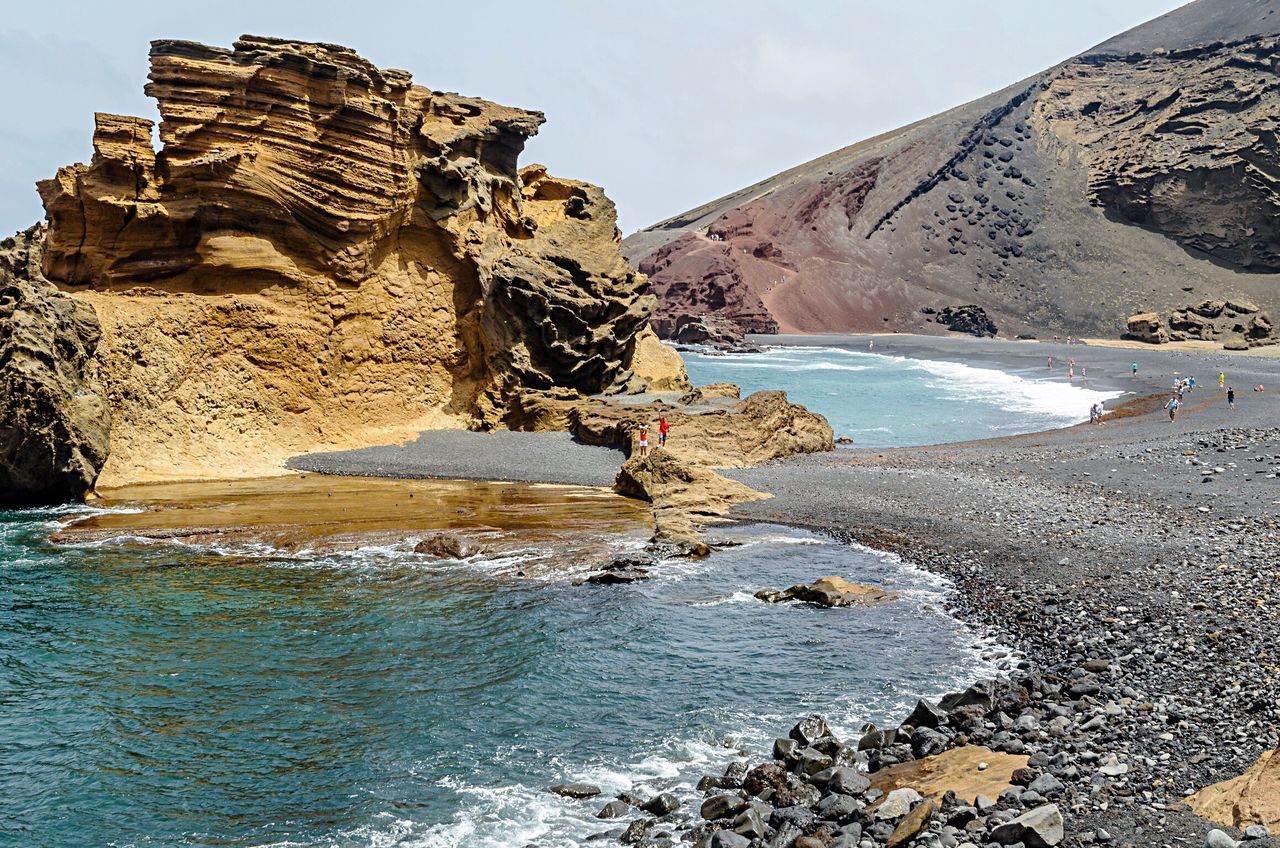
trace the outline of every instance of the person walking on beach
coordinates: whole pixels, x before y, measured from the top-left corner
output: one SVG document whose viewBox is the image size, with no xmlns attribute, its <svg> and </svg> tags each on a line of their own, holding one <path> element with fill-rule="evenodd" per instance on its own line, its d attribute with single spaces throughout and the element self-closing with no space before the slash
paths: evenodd
<svg viewBox="0 0 1280 848">
<path fill-rule="evenodd" d="M 1138 365 L 1135 361 L 1132 365 L 1132 376 L 1136 378 L 1138 371 Z"/>
<path fill-rule="evenodd" d="M 1220 371 L 1219 378 L 1219 390 L 1222 391 L 1225 385 L 1225 373 Z"/>
<path fill-rule="evenodd" d="M 658 429 L 659 437 L 659 447 L 665 448 L 670 428 L 670 425 L 665 416 L 660 416 Z"/>
<path fill-rule="evenodd" d="M 1166 409 L 1168 410 L 1169 418 L 1172 423 L 1175 419 L 1176 413 L 1180 405 L 1179 397 L 1172 397 L 1166 405 Z"/>
<path fill-rule="evenodd" d="M 1194 391 L 1196 384 L 1196 380 L 1193 374 L 1188 380 L 1188 391 Z"/>
<path fill-rule="evenodd" d="M 1233 387 L 1227 387 L 1227 396 L 1228 404 L 1230 409 L 1234 409 L 1235 399 L 1235 393 Z"/>
<path fill-rule="evenodd" d="M 1053 365 L 1053 358 L 1051 355 L 1047 357 L 1047 368 L 1052 369 Z"/>
<path fill-rule="evenodd" d="M 870 339 L 872 340 L 869 340 L 869 350 L 873 350 L 874 348 L 874 339 Z"/>
<path fill-rule="evenodd" d="M 1100 419 L 1099 405 L 1095 403 L 1091 406 L 1090 413 L 1090 423 L 1095 424 L 1099 423 Z"/>
<path fill-rule="evenodd" d="M 639 455 L 645 458 L 648 454 L 648 426 L 646 423 L 645 425 L 641 425 L 639 433 Z"/>
</svg>

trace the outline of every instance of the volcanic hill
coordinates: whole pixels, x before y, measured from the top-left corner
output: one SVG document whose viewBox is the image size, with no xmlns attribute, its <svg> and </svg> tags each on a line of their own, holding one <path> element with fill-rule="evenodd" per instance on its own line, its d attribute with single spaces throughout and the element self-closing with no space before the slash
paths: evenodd
<svg viewBox="0 0 1280 848">
<path fill-rule="evenodd" d="M 1237 332 L 1257 343 L 1275 338 L 1265 313 L 1280 314 L 1280 167 L 1276 134 L 1280 126 L 1280 2 L 1276 0 L 1198 0 L 1034 76 L 971 103 L 829 154 L 633 234 L 624 241 L 623 252 L 650 279 L 661 304 L 653 322 L 660 335 L 673 336 L 689 319 L 709 314 L 746 332 L 944 331 L 948 326 L 980 333 L 1074 335 L 1116 337 L 1133 313 L 1155 312 L 1156 331 L 1178 338 L 1217 338 Z"/>
</svg>

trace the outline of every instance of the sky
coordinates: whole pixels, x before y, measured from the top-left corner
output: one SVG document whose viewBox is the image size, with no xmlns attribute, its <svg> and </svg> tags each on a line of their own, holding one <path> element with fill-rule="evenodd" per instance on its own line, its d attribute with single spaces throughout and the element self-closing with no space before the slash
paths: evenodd
<svg viewBox="0 0 1280 848">
<path fill-rule="evenodd" d="M 528 146 L 520 163 L 545 163 L 553 173 L 601 184 L 619 207 L 619 224 L 625 234 L 696 206 L 817 156 L 995 91 L 1179 5 L 1179 0 L 1066 0 L 1052 3 L 973 0 L 774 0 L 656 0 L 646 3 L 605 0 L 376 2 L 372 0 L 220 0 L 215 4 L 175 0 L 46 0 L 20 3 L 0 17 L 0 76 L 7 84 L 0 138 L 0 234 L 24 228 L 44 215 L 33 184 L 64 165 L 90 158 L 94 111 L 159 117 L 145 94 L 149 40 L 174 37 L 227 47 L 242 33 L 342 43 L 380 66 L 410 70 L 418 84 L 546 112 L 548 122 Z"/>
</svg>

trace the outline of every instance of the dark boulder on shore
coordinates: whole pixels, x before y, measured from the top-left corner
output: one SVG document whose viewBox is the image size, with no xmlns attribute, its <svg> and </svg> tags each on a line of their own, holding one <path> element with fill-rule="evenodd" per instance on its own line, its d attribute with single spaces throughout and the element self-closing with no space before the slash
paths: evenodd
<svg viewBox="0 0 1280 848">
<path fill-rule="evenodd" d="M 101 334 L 97 315 L 91 305 L 63 293 L 44 279 L 40 271 L 43 228 L 35 227 L 0 242 L 0 506 L 32 506 L 82 500 L 92 489 L 108 453 L 112 417 L 97 377 L 89 367 Z"/>
</svg>

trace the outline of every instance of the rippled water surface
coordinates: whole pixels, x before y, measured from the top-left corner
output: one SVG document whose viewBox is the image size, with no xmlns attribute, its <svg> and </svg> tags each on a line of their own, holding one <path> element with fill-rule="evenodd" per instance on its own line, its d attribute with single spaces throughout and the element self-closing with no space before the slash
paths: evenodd
<svg viewBox="0 0 1280 848">
<path fill-rule="evenodd" d="M 699 775 L 746 753 L 758 755 L 803 712 L 824 711 L 845 729 L 904 710 L 916 696 L 965 685 L 983 666 L 980 641 L 939 610 L 944 585 L 894 560 L 789 529 L 757 526 L 729 528 L 723 534 L 743 543 L 705 561 L 667 563 L 650 582 L 616 587 L 574 586 L 581 569 L 572 557 L 534 579 L 514 576 L 523 559 L 555 561 L 561 540 L 549 538 L 523 543 L 460 563 L 412 553 L 413 537 L 325 552 L 100 539 L 66 547 L 47 541 L 56 514 L 0 513 L 0 843 L 17 845 L 444 846 L 578 845 L 607 826 L 592 817 L 604 800 L 572 802 L 545 791 L 553 782 L 586 780 L 611 791 L 688 791 Z M 750 593 L 831 573 L 904 589 L 905 599 L 879 609 L 841 611 L 760 604 Z M 635 538 L 613 534 L 592 542 L 604 555 L 637 546 Z"/>
<path fill-rule="evenodd" d="M 690 378 L 697 384 L 732 382 L 741 386 L 745 395 L 761 389 L 785 388 L 791 400 L 826 415 L 838 436 L 849 436 L 861 447 L 887 447 L 932 444 L 1023 433 L 1068 426 L 1088 420 L 1091 404 L 1120 396 L 1119 392 L 1095 390 L 1081 376 L 1069 383 L 1063 370 L 1015 374 L 958 363 L 881 355 L 843 347 L 775 346 L 760 354 L 684 354 Z"/>
</svg>

